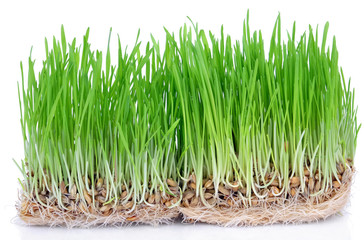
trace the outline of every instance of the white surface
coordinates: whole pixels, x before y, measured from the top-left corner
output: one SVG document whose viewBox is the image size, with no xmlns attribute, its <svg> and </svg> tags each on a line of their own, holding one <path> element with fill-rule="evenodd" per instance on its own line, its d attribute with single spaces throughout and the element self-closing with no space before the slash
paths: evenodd
<svg viewBox="0 0 364 240">
<path fill-rule="evenodd" d="M 14 204 L 17 197 L 17 179 L 20 175 L 11 159 L 20 160 L 23 156 L 23 147 L 19 119 L 19 111 L 17 93 L 17 81 L 21 81 L 19 64 L 20 60 L 26 62 L 32 45 L 38 69 L 44 56 L 44 37 L 60 36 L 60 25 L 64 24 L 68 42 L 75 36 L 80 44 L 87 27 L 91 27 L 90 40 L 94 49 L 106 50 L 109 27 L 113 27 L 112 49 L 116 50 L 116 34 L 119 34 L 124 47 L 134 43 L 138 28 L 141 28 L 141 40 L 148 41 L 150 32 L 163 43 L 164 35 L 162 26 L 166 26 L 168 30 L 178 32 L 179 27 L 188 22 L 187 16 L 198 22 L 200 27 L 211 30 L 219 36 L 221 23 L 225 25 L 223 29 L 235 39 L 241 39 L 243 22 L 248 7 L 250 11 L 251 30 L 262 29 L 266 45 L 269 41 L 276 15 L 281 12 L 283 30 L 292 28 L 293 21 L 297 20 L 297 33 L 299 34 L 308 29 L 308 24 L 320 25 L 320 34 L 326 20 L 330 22 L 330 33 L 336 34 L 339 53 L 339 61 L 347 78 L 352 77 L 352 84 L 356 89 L 356 102 L 359 106 L 358 121 L 363 123 L 364 107 L 363 60 L 363 8 L 358 1 L 307 1 L 266 1 L 222 1 L 218 2 L 212 1 L 153 1 L 122 3 L 103 1 L 99 3 L 88 1 L 63 1 L 56 4 L 33 1 L 26 2 L 8 1 L 0 3 L 0 158 L 2 163 L 0 171 L 0 229 L 1 239 L 53 239 L 114 239 L 118 238 L 129 239 L 250 239 L 331 239 L 363 239 L 364 233 L 363 215 L 364 181 L 362 172 L 364 166 L 363 131 L 359 135 L 356 159 L 357 173 L 352 193 L 351 203 L 346 209 L 342 216 L 335 216 L 319 223 L 298 225 L 239 228 L 223 228 L 204 224 L 190 225 L 177 224 L 157 227 L 141 226 L 124 228 L 82 229 L 73 229 L 38 227 L 25 227 L 14 223 L 15 211 Z"/>
</svg>

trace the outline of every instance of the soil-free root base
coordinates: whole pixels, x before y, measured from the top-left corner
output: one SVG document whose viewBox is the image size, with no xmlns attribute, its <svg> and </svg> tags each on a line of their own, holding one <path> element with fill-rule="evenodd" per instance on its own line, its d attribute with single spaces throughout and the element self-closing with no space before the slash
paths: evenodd
<svg viewBox="0 0 364 240">
<path fill-rule="evenodd" d="M 277 223 L 296 223 L 311 222 L 326 218 L 341 211 L 348 201 L 354 171 L 348 168 L 343 175 L 340 187 L 336 188 L 331 188 L 322 195 L 327 200 L 319 202 L 313 200 L 314 198 L 306 198 L 298 194 L 296 198 L 285 199 L 277 197 L 275 202 L 269 203 L 265 200 L 259 200 L 257 206 L 245 207 L 208 207 L 200 205 L 193 207 L 174 207 L 170 208 L 160 204 L 155 204 L 152 206 L 138 205 L 134 211 L 126 210 L 120 211 L 112 210 L 108 216 L 79 209 L 73 210 L 61 210 L 57 207 L 44 207 L 35 201 L 31 202 L 27 199 L 23 197 L 17 207 L 19 216 L 27 225 L 42 225 L 76 227 L 108 226 L 111 225 L 122 226 L 134 224 L 148 224 L 152 225 L 167 224 L 172 223 L 182 214 L 184 223 L 188 223 L 203 222 L 227 227 L 234 226 L 248 226 L 265 225 Z"/>
<path fill-rule="evenodd" d="M 238 226 L 246 226 L 267 225 L 277 223 L 300 223 L 317 221 L 328 217 L 337 213 L 344 208 L 349 199 L 351 184 L 353 173 L 351 170 L 345 172 L 341 186 L 337 189 L 329 189 L 324 195 L 330 198 L 320 203 L 316 203 L 306 198 L 286 199 L 280 202 L 279 199 L 273 204 L 268 203 L 263 200 L 258 203 L 258 206 L 245 208 L 239 208 L 235 207 L 227 208 L 215 208 L 217 207 L 208 208 L 204 206 L 190 207 L 180 207 L 179 209 L 183 216 L 184 222 L 203 222 L 227 227 Z"/>
<path fill-rule="evenodd" d="M 93 213 L 82 211 L 81 209 L 70 211 L 67 210 L 63 211 L 56 207 L 44 207 L 35 202 L 30 203 L 29 201 L 25 200 L 21 204 L 21 208 L 18 208 L 19 216 L 26 224 L 31 225 L 65 226 L 69 228 L 76 227 L 81 227 L 85 228 L 95 226 L 125 226 L 135 224 L 147 224 L 155 226 L 161 224 L 167 224 L 171 223 L 179 216 L 179 212 L 177 208 L 169 208 L 163 205 L 156 204 L 152 206 L 140 205 L 135 210 L 131 211 L 126 210 L 122 211 L 117 211 L 113 210 L 110 214 L 106 216 L 100 213 Z"/>
</svg>

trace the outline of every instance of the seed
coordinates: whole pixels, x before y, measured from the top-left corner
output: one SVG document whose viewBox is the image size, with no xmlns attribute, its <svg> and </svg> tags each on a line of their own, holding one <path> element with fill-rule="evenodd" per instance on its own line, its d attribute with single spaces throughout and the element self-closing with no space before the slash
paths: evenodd
<svg viewBox="0 0 364 240">
<path fill-rule="evenodd" d="M 178 187 L 171 187 L 169 188 L 172 193 L 177 194 L 178 192 Z"/>
<path fill-rule="evenodd" d="M 170 201 L 166 201 L 168 202 L 165 202 L 165 206 L 170 207 L 172 205 Z"/>
<path fill-rule="evenodd" d="M 34 211 L 32 215 L 35 216 L 39 216 L 40 215 L 40 211 L 38 209 Z"/>
<path fill-rule="evenodd" d="M 171 203 L 172 205 L 177 203 L 178 202 L 178 198 L 173 198 L 171 201 Z"/>
<path fill-rule="evenodd" d="M 122 186 L 122 190 L 125 191 L 126 189 L 126 185 L 124 183 Z"/>
<path fill-rule="evenodd" d="M 77 190 L 76 186 L 74 183 L 71 188 L 70 193 L 73 198 L 76 198 Z"/>
<path fill-rule="evenodd" d="M 155 201 L 156 203 L 160 203 L 161 199 L 161 197 L 160 192 L 156 192 L 155 197 Z"/>
<path fill-rule="evenodd" d="M 215 205 L 217 201 L 216 200 L 215 198 L 211 198 L 207 200 L 208 204 L 211 205 Z"/>
<path fill-rule="evenodd" d="M 233 185 L 232 190 L 234 192 L 237 192 L 239 188 L 238 182 L 236 181 L 234 182 L 233 183 L 234 187 Z"/>
<path fill-rule="evenodd" d="M 45 196 L 47 192 L 48 191 L 44 190 L 43 191 L 42 190 L 40 194 L 44 196 Z"/>
<path fill-rule="evenodd" d="M 188 200 L 192 198 L 195 194 L 194 191 L 190 190 L 186 190 L 188 191 L 185 191 L 183 195 L 183 199 Z"/>
<path fill-rule="evenodd" d="M 298 187 L 300 185 L 300 181 L 299 177 L 292 177 L 290 180 L 290 186 L 293 187 Z"/>
<path fill-rule="evenodd" d="M 184 199 L 186 200 L 183 200 L 182 205 L 185 207 L 189 207 L 189 203 L 188 200 Z"/>
<path fill-rule="evenodd" d="M 83 194 L 86 201 L 87 201 L 88 205 L 91 205 L 92 201 L 91 197 L 90 196 L 85 189 L 83 192 L 85 194 Z"/>
<path fill-rule="evenodd" d="M 337 181 L 333 181 L 333 184 L 334 188 L 339 188 L 341 184 L 339 184 L 341 183 Z"/>
<path fill-rule="evenodd" d="M 108 211 L 103 212 L 103 216 L 108 216 L 112 213 L 112 209 L 111 209 Z"/>
<path fill-rule="evenodd" d="M 80 199 L 80 194 L 78 192 L 76 195 L 75 201 L 76 200 L 77 203 Z"/>
<path fill-rule="evenodd" d="M 279 183 L 277 179 L 276 178 L 272 181 L 271 186 L 277 186 L 275 187 L 279 186 Z"/>
<path fill-rule="evenodd" d="M 110 210 L 111 209 L 111 205 L 109 204 L 102 206 L 100 209 L 101 212 L 105 212 Z"/>
<path fill-rule="evenodd" d="M 265 181 L 268 181 L 270 177 L 268 173 L 266 173 L 264 177 Z"/>
<path fill-rule="evenodd" d="M 192 174 L 191 177 L 192 182 L 195 183 L 196 183 L 196 175 L 194 174 Z"/>
<path fill-rule="evenodd" d="M 101 195 L 104 197 L 106 197 L 107 192 L 104 187 L 101 191 Z"/>
<path fill-rule="evenodd" d="M 296 190 L 295 188 L 291 188 L 291 192 L 290 190 L 291 194 L 291 196 L 295 196 L 297 191 Z"/>
<path fill-rule="evenodd" d="M 72 211 L 74 209 L 72 205 L 70 205 L 65 208 L 69 211 Z"/>
<path fill-rule="evenodd" d="M 272 203 L 276 201 L 276 198 L 274 197 L 271 197 L 267 198 L 266 202 L 267 200 L 267 203 Z"/>
<path fill-rule="evenodd" d="M 321 189 L 321 185 L 319 181 L 317 181 L 315 185 L 315 192 L 317 192 Z"/>
<path fill-rule="evenodd" d="M 209 180 L 207 179 L 203 179 L 202 184 L 202 185 L 206 185 L 204 184 Z"/>
<path fill-rule="evenodd" d="M 105 197 L 101 196 L 97 196 L 96 199 L 98 201 L 101 203 L 105 203 L 106 200 Z"/>
<path fill-rule="evenodd" d="M 144 199 L 148 199 L 149 197 L 149 192 L 146 192 L 144 196 Z"/>
<path fill-rule="evenodd" d="M 196 185 L 193 181 L 191 184 L 190 182 L 190 186 L 192 189 L 196 189 Z"/>
<path fill-rule="evenodd" d="M 124 206 L 119 205 L 116 207 L 116 211 L 120 211 L 124 209 Z"/>
<path fill-rule="evenodd" d="M 205 199 L 209 199 L 213 197 L 213 194 L 209 193 L 205 193 L 204 196 Z"/>
<path fill-rule="evenodd" d="M 258 205 L 258 201 L 255 197 L 254 199 L 251 199 L 251 205 L 253 206 L 257 206 Z"/>
<path fill-rule="evenodd" d="M 313 178 L 311 177 L 310 176 L 308 183 L 308 187 L 310 191 L 313 191 L 315 183 Z"/>
<path fill-rule="evenodd" d="M 86 206 L 84 202 L 80 202 L 79 207 L 79 209 L 82 210 L 80 211 L 84 213 L 88 212 L 88 208 Z"/>
<path fill-rule="evenodd" d="M 61 181 L 60 186 L 61 193 L 64 194 L 68 193 L 65 185 L 64 181 Z"/>
<path fill-rule="evenodd" d="M 342 180 L 342 175 L 338 174 L 338 180 L 342 181 L 340 180 Z"/>
<path fill-rule="evenodd" d="M 212 180 L 208 180 L 204 185 L 204 186 L 206 189 L 210 189 L 213 188 L 213 184 Z"/>
<path fill-rule="evenodd" d="M 218 189 L 222 194 L 226 195 L 230 195 L 230 191 L 223 187 L 223 185 L 220 185 Z"/>
<path fill-rule="evenodd" d="M 190 205 L 192 206 L 190 207 L 193 207 L 197 206 L 198 202 L 198 198 L 196 197 L 194 197 L 191 201 Z"/>
<path fill-rule="evenodd" d="M 259 191 L 261 192 L 258 194 L 263 195 L 267 195 L 271 192 L 267 189 L 263 189 Z"/>
<path fill-rule="evenodd" d="M 148 203 L 151 204 L 153 204 L 155 200 L 155 195 L 153 194 L 151 194 L 148 199 Z"/>
<path fill-rule="evenodd" d="M 44 196 L 43 195 L 39 195 L 39 198 L 41 202 L 46 203 L 47 202 L 47 198 Z"/>
<path fill-rule="evenodd" d="M 131 201 L 127 202 L 124 206 L 125 209 L 129 209 L 133 207 L 133 203 L 134 202 Z"/>
<path fill-rule="evenodd" d="M 177 187 L 177 182 L 176 182 L 172 179 L 168 178 L 170 179 L 167 179 L 167 184 L 172 187 Z"/>
<path fill-rule="evenodd" d="M 341 163 L 337 165 L 338 172 L 339 174 L 343 174 L 345 170 L 344 165 Z"/>
<path fill-rule="evenodd" d="M 127 191 L 123 191 L 121 195 L 121 199 L 124 200 L 125 199 L 127 195 Z"/>
<path fill-rule="evenodd" d="M 100 189 L 102 187 L 103 183 L 103 179 L 101 178 L 100 177 L 97 181 L 96 186 L 97 189 Z"/>
<path fill-rule="evenodd" d="M 137 220 L 137 217 L 135 216 L 130 217 L 126 218 L 127 221 L 133 221 Z"/>
<path fill-rule="evenodd" d="M 215 193 L 215 189 L 208 189 L 204 192 L 209 193 L 215 194 L 213 193 Z"/>
<path fill-rule="evenodd" d="M 135 193 L 131 193 L 129 197 L 127 197 L 127 200 L 131 200 L 133 198 L 134 194 Z"/>
<path fill-rule="evenodd" d="M 67 197 L 66 196 L 62 196 L 61 199 L 63 204 L 70 204 L 70 199 Z"/>
<path fill-rule="evenodd" d="M 310 174 L 310 171 L 306 168 L 304 171 L 304 175 L 307 176 L 311 175 Z"/>
<path fill-rule="evenodd" d="M 232 199 L 230 197 L 227 201 L 228 205 L 232 207 L 233 205 L 234 207 L 234 203 Z"/>
<path fill-rule="evenodd" d="M 92 188 L 89 192 L 88 191 L 89 195 L 93 196 L 97 197 L 95 196 L 101 195 L 98 190 L 97 190 L 93 188 L 93 190 Z"/>
<path fill-rule="evenodd" d="M 320 174 L 317 172 L 315 175 L 315 179 L 318 180 L 320 179 Z"/>
</svg>

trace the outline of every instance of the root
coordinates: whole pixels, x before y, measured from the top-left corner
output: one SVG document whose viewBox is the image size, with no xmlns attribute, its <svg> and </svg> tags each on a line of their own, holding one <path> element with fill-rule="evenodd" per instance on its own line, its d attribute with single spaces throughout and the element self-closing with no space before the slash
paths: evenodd
<svg viewBox="0 0 364 240">
<path fill-rule="evenodd" d="M 122 208 L 121 206 L 115 206 L 107 210 L 96 210 L 90 206 L 87 207 L 80 202 L 71 208 L 65 209 L 61 209 L 57 205 L 49 202 L 44 205 L 40 204 L 37 200 L 27 198 L 22 196 L 16 206 L 18 211 L 18 215 L 26 224 L 33 225 L 65 226 L 69 228 L 76 227 L 81 227 L 86 228 L 94 226 L 125 226 L 135 224 L 149 224 L 155 226 L 161 224 L 168 224 L 174 222 L 182 213 L 183 221 L 189 223 L 202 222 L 224 226 L 248 226 L 265 225 L 277 223 L 299 223 L 316 221 L 327 218 L 343 209 L 347 202 L 350 195 L 350 190 L 354 173 L 354 169 L 348 168 L 343 174 L 340 186 L 333 187 L 321 194 L 315 197 L 299 194 L 287 197 L 279 196 L 260 199 L 255 199 L 253 204 L 246 206 L 236 203 L 232 197 L 207 201 L 214 204 L 209 207 L 205 206 L 196 198 L 191 198 L 192 194 L 191 190 L 185 192 L 184 197 L 190 199 L 195 199 L 198 204 L 192 205 L 194 200 L 184 202 L 177 207 L 160 203 L 148 205 L 144 204 L 140 204 L 136 205 L 134 210 Z M 184 203 L 188 203 L 187 207 Z"/>
<path fill-rule="evenodd" d="M 213 207 L 207 207 L 200 204 L 194 207 L 179 207 L 179 211 L 183 214 L 183 221 L 188 223 L 199 222 L 203 222 L 227 227 L 234 226 L 246 226 L 267 225 L 277 223 L 296 223 L 311 222 L 326 218 L 342 210 L 346 204 L 350 195 L 350 190 L 353 174 L 353 170 L 349 169 L 344 173 L 342 183 L 339 188 L 332 188 L 325 192 L 321 198 L 324 197 L 325 201 L 315 201 L 311 198 L 298 197 L 294 198 L 277 198 L 275 202 L 269 203 L 265 200 L 260 200 L 256 206 L 244 207 L 221 207 L 217 206 Z"/>
<path fill-rule="evenodd" d="M 17 205 L 18 211 L 18 215 L 26 224 L 31 225 L 65 226 L 69 228 L 76 227 L 86 228 L 96 226 L 124 226 L 142 224 L 147 224 L 155 226 L 162 224 L 169 224 L 173 222 L 175 218 L 179 216 L 178 208 L 169 208 L 160 204 L 156 204 L 152 206 L 143 205 L 143 204 L 137 206 L 136 209 L 131 212 L 124 210 L 119 211 L 115 210 L 111 210 L 107 215 L 100 213 L 91 212 L 82 210 L 82 208 L 78 208 L 75 210 L 60 210 L 59 208 L 50 206 L 44 207 L 37 202 L 24 199 Z"/>
</svg>

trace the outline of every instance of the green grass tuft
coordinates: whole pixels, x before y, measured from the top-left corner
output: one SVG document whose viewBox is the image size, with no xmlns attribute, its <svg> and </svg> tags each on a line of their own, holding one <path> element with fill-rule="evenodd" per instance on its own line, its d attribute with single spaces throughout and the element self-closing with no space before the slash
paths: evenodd
<svg viewBox="0 0 364 240">
<path fill-rule="evenodd" d="M 60 42 L 54 38 L 50 47 L 46 38 L 46 57 L 38 74 L 34 69 L 35 61 L 29 56 L 27 82 L 23 76 L 23 67 L 21 63 L 22 82 L 19 92 L 21 123 L 24 139 L 25 159 L 18 166 L 24 176 L 24 187 L 26 196 L 39 198 L 39 191 L 47 190 L 61 200 L 62 194 L 59 186 L 63 181 L 69 190 L 75 184 L 79 190 L 93 191 L 97 178 L 103 178 L 107 188 L 106 202 L 119 199 L 124 185 L 135 203 L 145 203 L 145 194 L 160 190 L 165 194 L 171 194 L 166 179 L 172 179 L 179 183 L 183 191 L 191 174 L 195 174 L 197 195 L 203 191 L 203 179 L 212 176 L 217 194 L 219 184 L 233 187 L 233 181 L 248 190 L 246 196 L 249 200 L 253 194 L 260 196 L 259 190 L 270 184 L 265 177 L 268 173 L 278 177 L 281 188 L 287 193 L 291 176 L 298 176 L 303 183 L 305 168 L 309 169 L 311 175 L 318 173 L 322 175 L 323 185 L 320 194 L 330 187 L 333 179 L 337 178 L 337 165 L 354 158 L 358 130 L 354 93 L 338 65 L 338 54 L 335 37 L 330 47 L 326 46 L 328 23 L 320 40 L 312 28 L 297 38 L 294 25 L 286 43 L 282 41 L 280 15 L 273 28 L 269 51 L 265 52 L 261 31 L 250 33 L 248 18 L 244 24 L 242 40 L 234 42 L 222 30 L 219 39 L 211 33 L 199 29 L 197 24 L 190 27 L 184 25 L 177 36 L 166 31 L 166 42 L 163 52 L 154 37 L 143 50 L 138 39 L 130 52 L 123 51 L 119 38 L 118 61 L 116 65 L 111 64 L 111 51 L 108 44 L 106 55 L 90 48 L 88 28 L 80 47 L 74 41 L 67 43 L 62 25 Z"/>
</svg>

